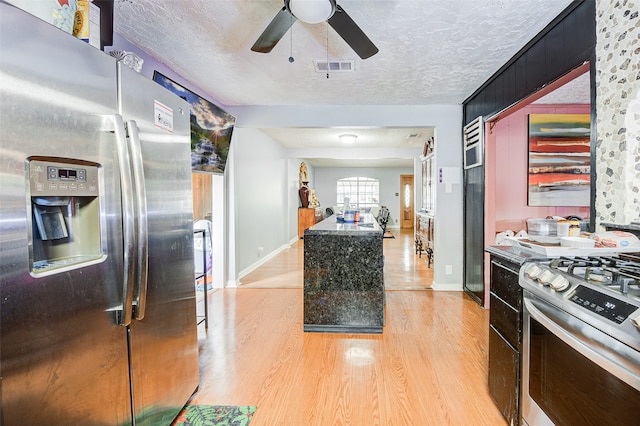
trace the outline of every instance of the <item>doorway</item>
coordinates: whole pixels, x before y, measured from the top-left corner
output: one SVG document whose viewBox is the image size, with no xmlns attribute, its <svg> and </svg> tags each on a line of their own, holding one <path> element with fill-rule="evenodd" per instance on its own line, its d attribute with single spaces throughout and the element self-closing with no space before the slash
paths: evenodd
<svg viewBox="0 0 640 426">
<path fill-rule="evenodd" d="M 400 229 L 413 228 L 414 224 L 414 174 L 409 175 L 400 175 L 400 192 L 401 196 L 400 215 Z"/>
</svg>

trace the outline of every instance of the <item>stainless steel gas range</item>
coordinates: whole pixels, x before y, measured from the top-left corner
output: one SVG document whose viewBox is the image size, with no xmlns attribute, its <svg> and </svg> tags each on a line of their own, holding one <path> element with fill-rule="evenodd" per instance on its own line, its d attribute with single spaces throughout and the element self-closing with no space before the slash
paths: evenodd
<svg viewBox="0 0 640 426">
<path fill-rule="evenodd" d="M 519 273 L 519 283 L 523 290 L 523 322 L 522 379 L 521 396 L 523 425 L 640 425 L 640 253 L 598 257 L 557 258 L 547 262 L 524 263 Z"/>
</svg>

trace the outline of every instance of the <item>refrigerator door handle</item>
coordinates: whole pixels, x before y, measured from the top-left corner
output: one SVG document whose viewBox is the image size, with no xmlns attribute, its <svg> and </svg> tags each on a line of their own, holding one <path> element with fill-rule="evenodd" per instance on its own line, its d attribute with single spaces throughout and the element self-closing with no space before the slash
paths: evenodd
<svg viewBox="0 0 640 426">
<path fill-rule="evenodd" d="M 132 120 L 127 122 L 127 127 L 129 139 L 129 145 L 135 190 L 135 199 L 137 215 L 137 240 L 138 244 L 137 271 L 135 283 L 134 300 L 134 318 L 137 320 L 142 320 L 145 314 L 147 290 L 148 262 L 148 237 L 146 191 L 142 154 L 138 128 L 136 122 Z"/>
<path fill-rule="evenodd" d="M 133 191 L 133 184 L 130 163 L 131 165 L 124 122 L 120 115 L 116 114 L 114 118 L 115 122 L 114 131 L 116 138 L 116 148 L 120 173 L 120 179 L 122 211 L 123 241 L 124 256 L 123 271 L 123 281 L 122 306 L 116 310 L 116 324 L 123 326 L 127 326 L 131 323 L 133 306 L 133 283 L 135 275 L 135 251 L 136 245 L 135 222 L 135 215 L 133 199 L 132 195 Z"/>
</svg>

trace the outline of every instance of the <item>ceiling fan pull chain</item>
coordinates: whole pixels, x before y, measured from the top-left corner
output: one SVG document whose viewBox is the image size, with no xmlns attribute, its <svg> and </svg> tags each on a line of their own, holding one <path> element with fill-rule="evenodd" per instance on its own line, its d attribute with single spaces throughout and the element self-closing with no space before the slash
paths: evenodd
<svg viewBox="0 0 640 426">
<path fill-rule="evenodd" d="M 327 71 L 326 78 L 329 79 L 329 69 L 330 71 L 329 62 L 329 52 L 328 41 L 329 35 L 328 37 L 329 31 L 329 25 L 327 20 L 326 25 L 326 44 L 327 64 Z"/>
<path fill-rule="evenodd" d="M 290 17 L 291 21 L 290 36 L 290 53 L 289 62 L 292 63 L 294 62 L 294 58 L 292 53 L 293 35 L 293 24 L 294 18 L 292 14 Z"/>
</svg>

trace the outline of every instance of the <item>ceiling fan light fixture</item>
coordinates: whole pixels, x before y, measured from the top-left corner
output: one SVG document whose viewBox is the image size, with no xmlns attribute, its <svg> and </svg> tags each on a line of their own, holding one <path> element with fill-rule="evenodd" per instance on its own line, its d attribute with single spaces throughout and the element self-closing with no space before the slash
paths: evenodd
<svg viewBox="0 0 640 426">
<path fill-rule="evenodd" d="M 345 144 L 354 144 L 357 139 L 357 135 L 353 134 L 343 134 L 339 136 L 340 141 Z"/>
<path fill-rule="evenodd" d="M 296 18 L 306 23 L 314 24 L 326 21 L 332 16 L 335 10 L 335 1 L 327 0 L 289 0 L 289 9 Z"/>
</svg>

